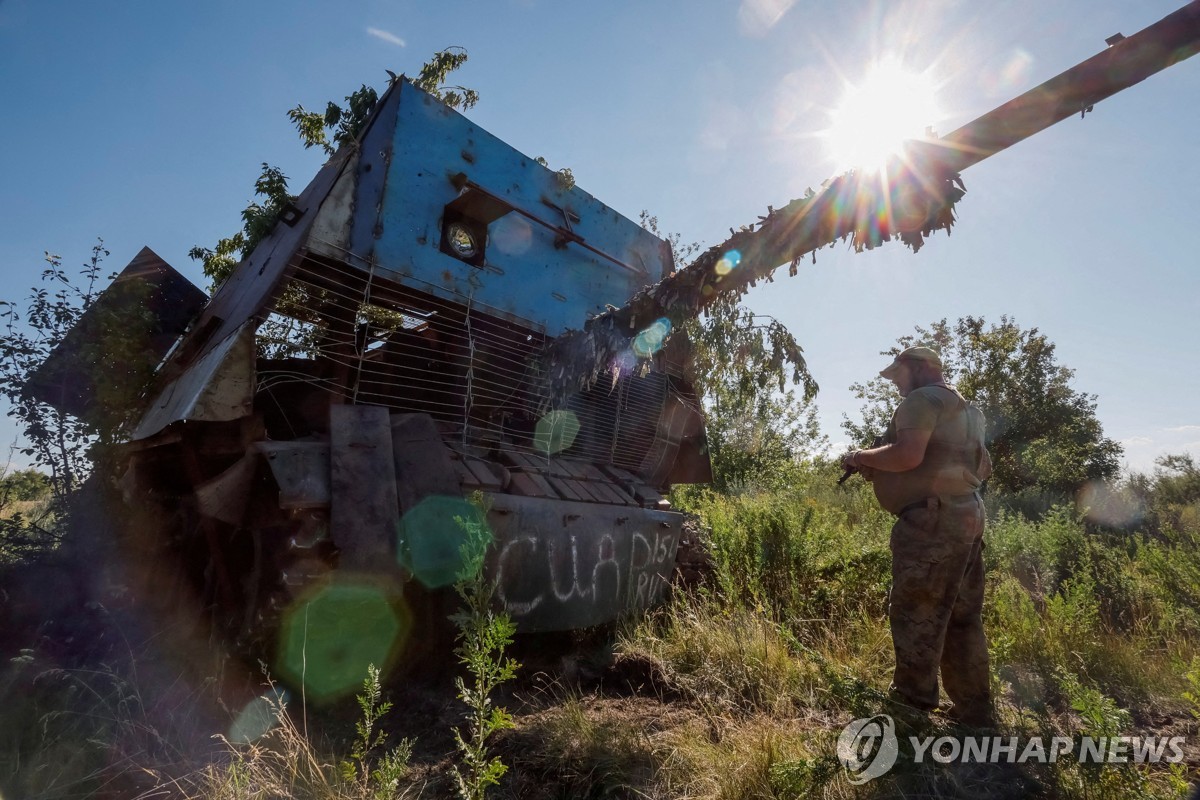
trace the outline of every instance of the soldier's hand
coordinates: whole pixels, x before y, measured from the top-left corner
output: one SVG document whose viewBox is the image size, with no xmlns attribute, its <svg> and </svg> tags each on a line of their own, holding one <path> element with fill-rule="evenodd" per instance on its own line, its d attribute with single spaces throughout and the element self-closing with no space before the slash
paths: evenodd
<svg viewBox="0 0 1200 800">
<path fill-rule="evenodd" d="M 856 458 L 859 451 L 855 450 L 851 450 L 844 454 L 841 463 L 843 469 L 854 472 L 859 470 L 859 466 L 856 462 Z"/>
</svg>

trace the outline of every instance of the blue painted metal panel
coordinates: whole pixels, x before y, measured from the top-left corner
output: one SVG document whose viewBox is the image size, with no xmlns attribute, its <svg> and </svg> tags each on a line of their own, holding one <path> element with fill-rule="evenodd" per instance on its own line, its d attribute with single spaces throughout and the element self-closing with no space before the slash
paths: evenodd
<svg viewBox="0 0 1200 800">
<path fill-rule="evenodd" d="M 471 301 L 517 323 L 533 321 L 553 336 L 569 328 L 581 328 L 589 315 L 603 311 L 606 304 L 621 305 L 641 286 L 659 281 L 671 267 L 664 243 L 579 188 L 562 189 L 557 175 L 410 84 L 399 85 L 391 158 L 382 187 L 382 203 L 361 193 L 379 191 L 381 176 L 360 174 L 360 196 L 356 202 L 351 251 L 371 258 L 383 273 L 454 302 Z M 462 173 L 469 182 L 517 209 L 489 224 L 485 264 L 473 266 L 440 251 L 443 209 L 461 193 L 451 178 Z M 554 228 L 566 228 L 585 242 L 565 241 Z M 380 147 L 364 142 L 365 157 Z"/>
<path fill-rule="evenodd" d="M 349 222 L 350 253 L 362 255 L 370 254 L 381 232 L 379 224 L 389 164 L 393 156 L 393 144 L 396 134 L 396 113 L 403 90 L 408 84 L 403 83 L 391 86 L 380 100 L 372 118 L 370 127 L 364 134 L 360 145 L 356 167 L 356 185 L 353 208 Z"/>
</svg>

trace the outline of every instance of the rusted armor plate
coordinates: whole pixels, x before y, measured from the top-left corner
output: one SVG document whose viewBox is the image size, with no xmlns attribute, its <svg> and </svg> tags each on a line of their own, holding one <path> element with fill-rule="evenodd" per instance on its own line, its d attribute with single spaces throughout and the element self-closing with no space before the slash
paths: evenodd
<svg viewBox="0 0 1200 800">
<path fill-rule="evenodd" d="M 681 514 L 619 506 L 492 494 L 488 520 L 495 542 L 486 567 L 498 584 L 497 599 L 522 631 L 573 630 L 614 620 L 626 611 L 650 606 L 660 600 L 673 571 L 682 522 Z"/>
</svg>

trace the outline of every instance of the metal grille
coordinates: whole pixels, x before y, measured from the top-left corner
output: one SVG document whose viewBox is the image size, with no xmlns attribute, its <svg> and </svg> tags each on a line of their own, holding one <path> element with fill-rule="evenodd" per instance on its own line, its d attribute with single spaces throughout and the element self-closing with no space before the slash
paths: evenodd
<svg viewBox="0 0 1200 800">
<path fill-rule="evenodd" d="M 546 455 L 534 442 L 544 403 L 539 387 L 539 372 L 545 337 L 532 322 L 526 328 L 500 319 L 466 297 L 453 303 L 410 285 L 401 285 L 345 264 L 309 256 L 300 264 L 270 307 L 270 314 L 258 330 L 259 360 L 258 387 L 285 416 L 301 394 L 335 393 L 354 403 L 385 406 L 398 411 L 430 414 L 450 442 Z M 637 470 L 650 450 L 663 446 L 658 425 L 669 393 L 669 376 L 652 370 L 648 375 L 624 374 L 614 383 L 606 381 L 568 400 L 566 407 L 579 421 L 579 430 L 569 448 L 555 454 Z"/>
</svg>

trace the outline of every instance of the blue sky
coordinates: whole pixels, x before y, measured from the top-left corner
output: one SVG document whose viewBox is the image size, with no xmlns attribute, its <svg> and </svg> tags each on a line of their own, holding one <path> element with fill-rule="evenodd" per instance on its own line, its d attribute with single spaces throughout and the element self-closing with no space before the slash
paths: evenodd
<svg viewBox="0 0 1200 800">
<path fill-rule="evenodd" d="M 1181 6 L 1184 0 L 1020 0 L 987 4 L 955 0 L 838 3 L 777 0 L 576 3 L 515 0 L 484 2 L 127 2 L 119 4 L 0 0 L 0 107 L 7 110 L 0 187 L 0 298 L 16 299 L 37 281 L 44 249 L 79 265 L 98 235 L 112 252 L 108 265 L 119 270 L 144 244 L 203 286 L 186 250 L 235 231 L 262 161 L 279 165 L 298 191 L 318 169 L 322 156 L 299 146 L 285 114 L 297 102 L 316 109 L 366 83 L 383 87 L 387 70 L 414 73 L 431 53 L 451 44 L 466 47 L 471 59 L 457 77 L 483 97 L 468 116 L 518 149 L 572 169 L 580 186 L 629 217 L 648 208 L 664 228 L 708 245 L 829 178 L 838 168 L 820 136 L 849 81 L 860 80 L 871 61 L 888 55 L 935 76 L 944 118 L 929 121 L 944 133 L 1099 51 L 1112 33 L 1132 34 Z M 1126 463 L 1147 470 L 1160 452 L 1200 451 L 1200 280 L 1196 202 L 1200 176 L 1200 64 L 1198 56 L 1107 100 L 1084 120 L 1071 119 L 965 172 L 968 190 L 952 237 L 936 236 L 918 256 L 896 243 L 858 256 L 841 246 L 748 295 L 752 308 L 783 320 L 800 340 L 822 389 L 817 401 L 826 433 L 839 443 L 841 415 L 858 409 L 847 387 L 882 368 L 880 352 L 916 325 L 970 314 L 996 320 L 1004 313 L 1049 335 L 1080 390 L 1097 394 L 1105 432 L 1126 444 Z M 0 439 L 10 441 L 16 431 L 5 421 Z"/>
</svg>

